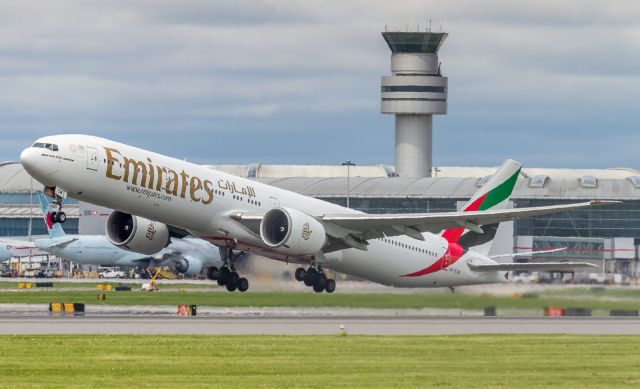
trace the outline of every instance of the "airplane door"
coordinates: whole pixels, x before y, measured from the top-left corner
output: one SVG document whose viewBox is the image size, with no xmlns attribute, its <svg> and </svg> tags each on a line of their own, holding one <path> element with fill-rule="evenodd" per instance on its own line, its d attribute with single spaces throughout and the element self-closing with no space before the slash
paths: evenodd
<svg viewBox="0 0 640 389">
<path fill-rule="evenodd" d="M 271 209 L 278 208 L 280 207 L 279 200 L 277 198 L 271 197 L 270 198 L 270 207 Z"/>
<path fill-rule="evenodd" d="M 98 169 L 98 154 L 96 149 L 92 147 L 85 147 L 87 154 L 87 169 L 97 171 Z"/>
</svg>

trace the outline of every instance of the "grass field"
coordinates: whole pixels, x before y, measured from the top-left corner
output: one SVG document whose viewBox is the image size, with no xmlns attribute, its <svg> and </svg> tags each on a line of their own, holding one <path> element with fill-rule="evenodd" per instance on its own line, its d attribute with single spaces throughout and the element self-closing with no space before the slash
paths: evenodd
<svg viewBox="0 0 640 389">
<path fill-rule="evenodd" d="M 601 387 L 639 387 L 640 380 L 640 337 L 606 336 L 537 336 L 493 335 L 487 336 L 413 337 L 364 337 L 214 336 L 0 336 L 0 387 L 176 387 L 283 388 L 287 387 L 338 388 L 478 387 L 544 387 L 555 386 L 576 388 Z"/>
<path fill-rule="evenodd" d="M 347 293 L 319 294 L 308 291 L 294 293 L 272 292 L 252 292 L 242 293 L 185 291 L 169 290 L 164 289 L 160 292 L 106 292 L 106 301 L 97 301 L 98 291 L 78 291 L 55 288 L 51 290 L 38 290 L 4 291 L 0 292 L 0 303 L 27 303 L 72 302 L 90 304 L 123 305 L 168 305 L 191 304 L 202 306 L 233 307 L 344 307 L 379 308 L 437 308 L 482 309 L 489 306 L 495 306 L 499 308 L 540 309 L 547 306 L 564 307 L 582 307 L 594 309 L 640 309 L 640 299 L 627 299 L 620 301 L 610 301 L 596 298 L 590 299 L 582 298 L 578 300 L 567 297 L 543 294 L 535 298 L 459 294 L 420 294 Z"/>
</svg>

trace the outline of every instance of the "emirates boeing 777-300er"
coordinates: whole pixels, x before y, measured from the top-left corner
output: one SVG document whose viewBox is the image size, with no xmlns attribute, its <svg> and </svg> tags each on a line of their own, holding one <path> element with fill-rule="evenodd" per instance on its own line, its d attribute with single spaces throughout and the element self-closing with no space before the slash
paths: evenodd
<svg viewBox="0 0 640 389">
<path fill-rule="evenodd" d="M 368 214 L 145 150 L 98 137 L 82 135 L 45 136 L 23 151 L 20 157 L 24 168 L 45 187 L 45 193 L 54 198 L 51 221 L 64 222 L 63 201 L 67 196 L 114 209 L 107 221 L 107 236 L 115 246 L 141 253 L 156 253 L 169 244 L 171 238 L 192 235 L 209 241 L 220 249 L 223 264 L 215 273 L 218 283 L 231 291 L 248 289 L 248 279 L 239 276 L 234 267 L 235 253 L 239 250 L 282 261 L 302 264 L 295 272 L 295 277 L 318 292 L 335 290 L 335 281 L 326 277 L 324 268 L 395 287 L 453 287 L 462 285 L 504 282 L 510 270 L 546 270 L 569 271 L 592 264 L 577 262 L 536 263 L 499 263 L 487 255 L 498 223 L 520 217 L 540 215 L 606 204 L 596 201 L 540 207 L 504 209 L 521 170 L 520 163 L 508 159 L 470 200 L 461 212 L 394 214 Z"/>
</svg>

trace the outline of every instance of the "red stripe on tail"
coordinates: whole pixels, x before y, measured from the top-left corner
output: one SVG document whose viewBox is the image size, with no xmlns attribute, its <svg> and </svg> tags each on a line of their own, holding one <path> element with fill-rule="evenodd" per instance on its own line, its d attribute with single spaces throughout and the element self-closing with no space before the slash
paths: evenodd
<svg viewBox="0 0 640 389">
<path fill-rule="evenodd" d="M 450 243 L 456 243 L 460 238 L 465 231 L 465 227 L 457 227 L 455 228 L 451 228 L 446 230 L 442 233 L 442 237 L 443 237 Z M 486 197 L 488 193 L 485 193 L 465 208 L 464 208 L 463 212 L 467 212 L 478 211 L 481 205 Z"/>
</svg>

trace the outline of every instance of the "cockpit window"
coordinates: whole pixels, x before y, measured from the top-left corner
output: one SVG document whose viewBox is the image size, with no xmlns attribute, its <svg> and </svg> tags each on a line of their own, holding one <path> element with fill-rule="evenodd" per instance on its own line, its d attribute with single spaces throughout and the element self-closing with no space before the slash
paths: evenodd
<svg viewBox="0 0 640 389">
<path fill-rule="evenodd" d="M 48 149 L 52 151 L 58 151 L 58 146 L 54 144 L 45 143 L 35 142 L 32 147 L 37 148 L 44 148 Z"/>
</svg>

